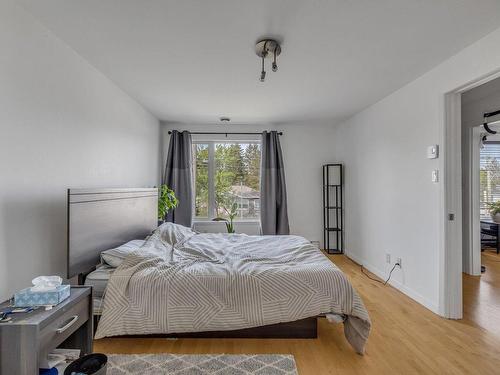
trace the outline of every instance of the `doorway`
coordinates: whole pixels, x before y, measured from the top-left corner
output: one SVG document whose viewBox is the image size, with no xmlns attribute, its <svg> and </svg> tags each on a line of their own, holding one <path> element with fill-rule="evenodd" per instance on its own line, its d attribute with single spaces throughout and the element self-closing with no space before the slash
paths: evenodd
<svg viewBox="0 0 500 375">
<path fill-rule="evenodd" d="M 500 109 L 500 79 L 496 78 L 461 93 L 461 130 L 462 162 L 462 240 L 463 302 L 463 318 L 472 320 L 489 331 L 500 334 L 500 318 L 496 319 L 500 314 L 500 223 L 493 221 L 490 213 L 496 203 L 500 209 L 500 116 L 484 118 L 484 114 L 494 112 Z M 484 126 L 485 121 L 490 125 Z"/>
<path fill-rule="evenodd" d="M 476 106 L 476 111 L 462 113 L 462 96 L 472 90 L 487 84 L 500 77 L 500 71 L 497 71 L 450 91 L 444 95 L 444 122 L 442 144 L 443 151 L 439 166 L 442 171 L 441 207 L 441 230 L 442 234 L 440 258 L 439 301 L 439 315 L 451 319 L 461 319 L 463 315 L 463 302 L 462 273 L 473 274 L 473 244 L 472 237 L 476 232 L 479 239 L 479 228 L 474 228 L 478 223 L 472 219 L 471 211 L 473 198 L 471 191 L 473 187 L 471 178 L 472 134 L 473 128 L 478 127 L 482 124 L 482 113 L 480 106 Z M 467 120 L 472 113 L 471 121 Z"/>
</svg>

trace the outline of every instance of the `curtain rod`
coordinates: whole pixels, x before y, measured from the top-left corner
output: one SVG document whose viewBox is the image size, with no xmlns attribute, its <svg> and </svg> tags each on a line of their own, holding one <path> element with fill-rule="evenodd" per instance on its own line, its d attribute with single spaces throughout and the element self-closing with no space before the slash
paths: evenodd
<svg viewBox="0 0 500 375">
<path fill-rule="evenodd" d="M 486 113 L 483 114 L 484 118 L 486 118 L 498 115 L 500 114 L 500 110 L 495 111 Z"/>
<path fill-rule="evenodd" d="M 191 134 L 198 135 L 246 135 L 258 135 L 263 134 L 260 132 L 190 132 Z M 278 135 L 283 135 L 283 132 L 278 132 Z M 168 131 L 168 134 L 172 134 L 172 131 Z"/>
</svg>

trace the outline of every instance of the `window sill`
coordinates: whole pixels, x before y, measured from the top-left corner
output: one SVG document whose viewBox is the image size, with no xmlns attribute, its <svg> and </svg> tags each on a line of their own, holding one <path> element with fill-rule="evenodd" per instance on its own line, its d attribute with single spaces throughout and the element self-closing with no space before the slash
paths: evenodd
<svg viewBox="0 0 500 375">
<path fill-rule="evenodd" d="M 218 225 L 226 223 L 223 221 L 214 221 L 210 219 L 196 219 L 192 221 L 193 225 L 196 224 L 202 224 L 204 225 L 209 224 Z M 234 225 L 235 224 L 259 224 L 260 226 L 260 220 L 256 219 L 257 220 L 233 220 Z"/>
<path fill-rule="evenodd" d="M 216 222 L 209 220 L 194 220 L 193 223 L 192 228 L 198 232 L 207 233 L 226 233 L 226 223 L 221 221 Z M 261 223 L 257 220 L 252 221 L 235 221 L 233 222 L 236 233 L 241 233 L 251 235 L 261 235 Z"/>
</svg>

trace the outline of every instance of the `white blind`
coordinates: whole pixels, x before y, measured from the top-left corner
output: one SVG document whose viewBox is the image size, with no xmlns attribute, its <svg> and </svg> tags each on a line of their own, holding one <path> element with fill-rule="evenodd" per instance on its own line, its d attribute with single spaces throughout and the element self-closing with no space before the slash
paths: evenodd
<svg viewBox="0 0 500 375">
<path fill-rule="evenodd" d="M 490 216 L 488 212 L 487 203 L 499 201 L 500 199 L 500 142 L 486 142 L 480 152 L 480 210 L 481 218 L 489 218 Z"/>
</svg>

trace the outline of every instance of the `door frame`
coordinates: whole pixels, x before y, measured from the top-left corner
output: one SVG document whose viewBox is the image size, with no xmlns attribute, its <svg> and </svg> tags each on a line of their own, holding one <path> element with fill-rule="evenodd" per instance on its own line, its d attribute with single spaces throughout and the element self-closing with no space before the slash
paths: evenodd
<svg viewBox="0 0 500 375">
<path fill-rule="evenodd" d="M 458 90 L 445 94 L 444 107 L 443 151 L 440 166 L 443 171 L 443 182 L 441 186 L 441 218 L 440 223 L 443 231 L 440 256 L 441 269 L 439 280 L 440 285 L 439 292 L 439 314 L 447 318 L 454 319 L 461 319 L 463 315 L 462 286 L 462 183 L 461 158 L 462 154 L 461 145 L 461 95 L 462 91 Z"/>
<path fill-rule="evenodd" d="M 471 141 L 469 159 L 470 164 L 468 167 L 470 172 L 469 185 L 469 191 L 470 193 L 468 197 L 470 210 L 470 216 L 468 219 L 469 235 L 469 257 L 469 261 L 466 268 L 471 275 L 477 276 L 481 276 L 481 257 L 480 222 L 480 151 L 481 139 L 485 131 L 479 126 L 470 129 L 470 137 Z"/>
</svg>

